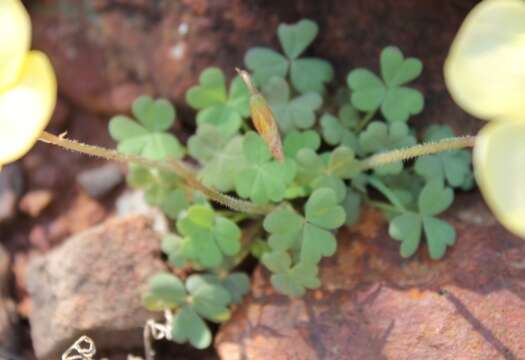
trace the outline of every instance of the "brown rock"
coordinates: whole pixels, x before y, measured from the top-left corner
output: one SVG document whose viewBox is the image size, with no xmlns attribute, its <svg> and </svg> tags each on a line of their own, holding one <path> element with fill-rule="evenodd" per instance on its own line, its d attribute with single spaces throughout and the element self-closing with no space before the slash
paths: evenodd
<svg viewBox="0 0 525 360">
<path fill-rule="evenodd" d="M 48 190 L 34 190 L 25 194 L 22 198 L 19 205 L 21 211 L 33 217 L 37 217 L 51 202 L 53 198 L 53 193 Z"/>
<path fill-rule="evenodd" d="M 507 232 L 494 221 L 478 197 L 463 197 L 448 217 L 455 226 L 458 233 L 457 243 L 442 261 L 430 261 L 424 248 L 415 258 L 403 261 L 398 254 L 398 244 L 387 236 L 385 223 L 377 212 L 367 210 L 360 225 L 339 234 L 339 248 L 335 257 L 324 260 L 321 269 L 322 289 L 308 292 L 304 298 L 291 300 L 273 291 L 266 271 L 259 268 L 254 277 L 251 297 L 243 303 L 230 322 L 223 326 L 216 340 L 216 346 L 223 360 L 288 359 L 492 359 L 525 359 L 525 243 Z"/>
<path fill-rule="evenodd" d="M 160 235 L 151 228 L 151 221 L 143 216 L 134 216 L 119 220 L 113 220 L 79 234 L 67 240 L 64 244 L 43 256 L 31 259 L 27 277 L 27 285 L 32 304 L 32 310 L 30 316 L 31 334 L 36 355 L 40 359 L 55 359 L 81 335 L 87 335 L 94 339 L 100 351 L 121 349 L 125 351 L 138 347 L 142 344 L 142 328 L 146 320 L 153 316 L 142 307 L 141 297 L 149 277 L 165 268 L 160 256 Z"/>
</svg>

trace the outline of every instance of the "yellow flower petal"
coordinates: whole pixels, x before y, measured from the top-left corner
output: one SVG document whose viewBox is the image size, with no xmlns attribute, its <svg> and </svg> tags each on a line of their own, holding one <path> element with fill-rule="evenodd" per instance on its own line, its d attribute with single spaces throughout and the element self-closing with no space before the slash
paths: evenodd
<svg viewBox="0 0 525 360">
<path fill-rule="evenodd" d="M 452 96 L 457 103 L 467 111 L 480 118 L 488 120 L 511 119 L 524 120 L 525 108 L 525 0 L 485 0 L 478 4 L 469 14 L 462 25 L 451 47 L 445 66 L 445 81 Z"/>
<path fill-rule="evenodd" d="M 5 164 L 16 160 L 24 155 L 34 144 L 49 121 L 56 103 L 57 84 L 52 66 L 46 55 L 37 51 L 30 51 L 25 60 L 18 81 L 6 91 L 0 92 L 0 164 Z"/>
<path fill-rule="evenodd" d="M 489 124 L 482 129 L 476 139 L 473 157 L 476 178 L 482 193 L 489 206 L 500 222 L 510 230 L 521 237 L 525 237 L 525 121 L 502 121 Z"/>
<path fill-rule="evenodd" d="M 30 19 L 22 3 L 18 0 L 0 0 L 0 91 L 4 90 L 15 82 L 19 75 L 30 45 L 31 29 Z"/>
</svg>

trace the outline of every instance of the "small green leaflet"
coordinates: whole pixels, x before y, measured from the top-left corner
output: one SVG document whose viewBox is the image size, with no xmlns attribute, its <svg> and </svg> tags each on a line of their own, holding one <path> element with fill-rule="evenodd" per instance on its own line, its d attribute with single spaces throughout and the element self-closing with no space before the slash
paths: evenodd
<svg viewBox="0 0 525 360">
<path fill-rule="evenodd" d="M 409 147 L 416 144 L 416 140 L 414 136 L 410 134 L 410 129 L 405 123 L 397 122 L 387 124 L 377 121 L 372 121 L 365 130 L 359 134 L 359 149 L 364 154 L 373 154 L 391 150 Z M 399 174 L 403 169 L 403 163 L 400 161 L 374 169 L 375 173 L 380 175 L 395 174 Z"/>
<path fill-rule="evenodd" d="M 449 207 L 453 200 L 453 191 L 449 188 L 444 186 L 440 180 L 434 180 L 426 184 L 419 195 L 418 202 L 418 206 L 419 212 L 415 212 L 407 211 L 393 218 L 390 222 L 389 229 L 389 233 L 392 238 L 402 242 L 400 252 L 401 256 L 406 257 L 412 256 L 418 248 L 421 240 L 422 229 L 426 236 L 429 254 L 432 259 L 439 259 L 444 256 L 447 246 L 452 246 L 455 242 L 456 234 L 454 228 L 446 222 L 434 217 Z"/>
<path fill-rule="evenodd" d="M 264 85 L 273 77 L 285 78 L 288 73 L 293 86 L 299 93 L 303 94 L 311 92 L 323 93 L 325 84 L 333 79 L 334 74 L 332 66 L 328 62 L 318 58 L 298 58 L 313 41 L 317 35 L 318 31 L 318 25 L 314 22 L 308 19 L 304 19 L 294 24 L 281 24 L 278 29 L 278 38 L 285 54 L 285 56 L 271 49 L 258 47 L 249 50 L 246 54 L 244 61 L 246 65 L 254 74 L 255 81 L 260 85 Z"/>
<path fill-rule="evenodd" d="M 353 106 L 362 111 L 371 112 L 375 111 L 380 108 L 381 112 L 389 122 L 393 122 L 397 121 L 406 122 L 410 116 L 420 113 L 423 109 L 424 103 L 423 97 L 420 92 L 410 87 L 403 86 L 419 76 L 422 70 L 422 62 L 415 58 L 405 58 L 401 52 L 397 47 L 389 46 L 384 49 L 381 53 L 380 60 L 382 79 L 369 70 L 361 68 L 356 69 L 350 72 L 347 78 L 348 87 L 352 90 L 351 101 Z"/>
<path fill-rule="evenodd" d="M 308 148 L 301 149 L 296 155 L 297 167 L 297 172 L 296 181 L 301 185 L 313 189 L 325 187 L 331 188 L 336 193 L 336 197 L 339 202 L 343 200 L 346 194 L 346 186 L 343 179 L 349 179 L 355 176 L 359 173 L 358 163 L 352 150 L 346 147 L 342 146 L 337 148 L 323 158 L 313 150 Z"/>
<path fill-rule="evenodd" d="M 243 137 L 239 136 L 236 136 L 231 139 L 228 142 L 220 151 L 216 152 L 214 156 L 204 164 L 204 166 L 199 173 L 199 177 L 205 185 L 213 187 L 222 192 L 227 192 L 233 190 L 235 187 L 235 182 L 240 172 L 247 166 L 247 162 L 244 156 L 243 149 Z"/>
<path fill-rule="evenodd" d="M 192 275 L 187 278 L 185 284 L 177 277 L 169 273 L 158 273 L 150 279 L 148 291 L 144 298 L 144 304 L 148 309 L 156 311 L 166 308 L 170 309 L 177 308 L 172 323 L 171 335 L 174 341 L 178 343 L 190 342 L 195 348 L 204 349 L 210 345 L 212 338 L 211 333 L 203 318 L 214 322 L 224 322 L 230 318 L 230 312 L 228 308 L 232 300 L 229 291 L 219 284 L 211 281 L 202 275 Z"/>
<path fill-rule="evenodd" d="M 473 185 L 473 177 L 471 165 L 472 161 L 472 157 L 470 152 L 465 150 L 455 150 L 417 158 L 415 162 L 414 169 L 417 174 L 429 181 L 436 179 L 447 182 L 451 187 L 460 187 L 466 190 L 470 189 Z M 424 137 L 425 142 L 436 141 L 455 136 L 452 130 L 449 126 L 435 125 L 431 125 L 427 130 Z"/>
<path fill-rule="evenodd" d="M 280 201 L 284 198 L 287 186 L 291 183 L 295 175 L 295 166 L 294 162 L 288 159 L 282 162 L 275 161 L 262 138 L 254 132 L 248 132 L 245 136 L 243 143 L 243 152 L 247 162 L 246 167 L 240 171 L 235 181 L 235 188 L 239 196 L 245 198 L 249 198 L 254 202 L 259 204 L 266 203 L 271 201 L 276 202 Z"/>
<path fill-rule="evenodd" d="M 284 78 L 272 77 L 263 88 L 263 93 L 267 99 L 275 116 L 280 129 L 285 134 L 294 130 L 311 128 L 315 123 L 316 117 L 315 112 L 322 106 L 322 98 L 319 94 L 311 92 L 290 99 L 290 90 L 288 85 Z"/>
<path fill-rule="evenodd" d="M 200 265 L 207 268 L 217 267 L 221 265 L 225 256 L 232 256 L 238 253 L 240 249 L 240 242 L 241 232 L 238 226 L 232 221 L 221 216 L 215 215 L 213 209 L 205 205 L 192 205 L 186 212 L 177 222 L 177 230 L 183 237 L 180 246 L 180 254 L 183 258 L 197 262 Z"/>
<path fill-rule="evenodd" d="M 173 124 L 175 120 L 175 110 L 169 101 L 162 99 L 153 100 L 152 98 L 145 96 L 141 96 L 133 103 L 132 112 L 138 122 L 124 115 L 117 115 L 110 120 L 109 127 L 110 136 L 118 142 L 117 151 L 127 154 L 140 155 L 153 160 L 161 160 L 169 157 L 179 159 L 184 155 L 183 149 L 177 139 L 167 131 Z"/>
<path fill-rule="evenodd" d="M 283 293 L 293 296 L 304 291 L 304 287 L 309 288 L 318 283 L 309 276 L 306 282 L 296 277 L 300 275 L 296 267 L 312 270 L 310 274 L 318 272 L 316 265 L 323 256 L 330 256 L 334 254 L 336 249 L 336 240 L 331 231 L 341 226 L 346 221 L 346 215 L 344 209 L 338 205 L 335 192 L 327 188 L 321 188 L 312 193 L 305 205 L 305 218 L 298 214 L 292 209 L 288 207 L 279 207 L 266 216 L 263 226 L 270 234 L 268 241 L 271 251 L 263 254 L 262 261 L 271 271 L 275 273 L 272 277 L 272 283 Z M 287 250 L 296 252 L 297 264 L 292 266 Z M 290 284 L 296 280 L 295 287 Z"/>
<path fill-rule="evenodd" d="M 186 100 L 190 106 L 198 110 L 197 121 L 198 127 L 206 124 L 215 126 L 227 137 L 234 135 L 239 130 L 243 118 L 249 117 L 249 92 L 243 82 L 238 76 L 232 80 L 229 92 L 227 94 L 225 78 L 221 70 L 217 68 L 207 68 L 201 74 L 199 80 L 199 84 L 189 89 L 186 95 Z"/>
</svg>

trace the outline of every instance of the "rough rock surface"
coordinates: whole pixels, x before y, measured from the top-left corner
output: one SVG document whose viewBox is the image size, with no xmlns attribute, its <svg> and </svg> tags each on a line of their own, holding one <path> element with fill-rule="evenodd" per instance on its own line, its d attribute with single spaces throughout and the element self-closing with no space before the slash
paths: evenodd
<svg viewBox="0 0 525 360">
<path fill-rule="evenodd" d="M 87 335 L 94 339 L 100 352 L 109 349 L 113 350 L 120 349 L 124 351 L 138 347 L 142 344 L 142 328 L 146 320 L 154 315 L 142 308 L 141 297 L 149 277 L 165 268 L 160 258 L 160 248 L 159 234 L 151 228 L 151 220 L 143 216 L 133 216 L 124 219 L 112 220 L 94 228 L 78 234 L 68 240 L 62 245 L 43 256 L 32 259 L 28 270 L 27 285 L 32 304 L 32 310 L 30 316 L 31 334 L 36 355 L 41 359 L 55 359 L 81 335 Z"/>
<path fill-rule="evenodd" d="M 360 225 L 339 234 L 339 249 L 336 256 L 323 262 L 321 273 L 323 288 L 309 292 L 304 298 L 292 300 L 273 291 L 266 271 L 259 268 L 254 277 L 251 295 L 222 329 L 216 341 L 216 346 L 223 360 L 294 359 L 308 360 L 355 359 L 525 359 L 525 243 L 505 231 L 494 220 L 478 197 L 461 197 L 448 216 L 455 226 L 458 233 L 457 243 L 441 262 L 430 261 L 423 248 L 414 259 L 402 260 L 398 254 L 398 244 L 387 237 L 385 223 L 376 211 L 367 211 Z"/>
</svg>

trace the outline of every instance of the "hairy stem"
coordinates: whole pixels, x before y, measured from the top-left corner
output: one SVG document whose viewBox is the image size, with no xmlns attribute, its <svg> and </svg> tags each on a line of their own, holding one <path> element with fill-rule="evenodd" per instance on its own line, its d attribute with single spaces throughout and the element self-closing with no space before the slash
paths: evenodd
<svg viewBox="0 0 525 360">
<path fill-rule="evenodd" d="M 464 136 L 444 139 L 437 142 L 432 142 L 416 145 L 408 148 L 389 151 L 375 155 L 361 161 L 360 166 L 361 170 L 367 170 L 395 162 L 400 161 L 408 160 L 416 157 L 469 147 L 473 147 L 475 142 L 475 136 Z"/>
<path fill-rule="evenodd" d="M 44 131 L 40 136 L 39 140 L 43 142 L 52 144 L 68 150 L 77 152 L 109 160 L 116 161 L 128 164 L 133 163 L 150 168 L 155 168 L 166 171 L 172 172 L 179 176 L 191 187 L 201 192 L 211 200 L 231 209 L 241 212 L 253 214 L 265 214 L 271 211 L 271 206 L 265 205 L 257 205 L 248 201 L 245 201 L 223 194 L 216 190 L 206 186 L 199 181 L 192 170 L 182 162 L 174 159 L 168 159 L 164 161 L 157 161 L 134 155 L 126 155 L 113 150 L 91 145 L 85 144 L 59 136 L 54 135 Z"/>
</svg>

